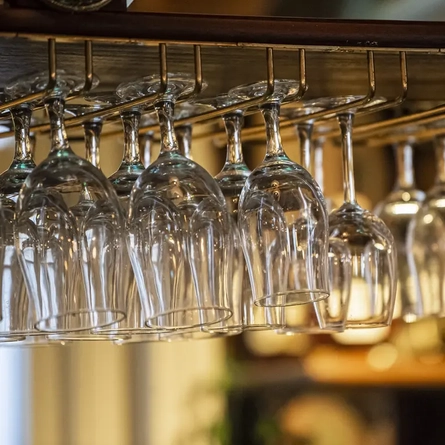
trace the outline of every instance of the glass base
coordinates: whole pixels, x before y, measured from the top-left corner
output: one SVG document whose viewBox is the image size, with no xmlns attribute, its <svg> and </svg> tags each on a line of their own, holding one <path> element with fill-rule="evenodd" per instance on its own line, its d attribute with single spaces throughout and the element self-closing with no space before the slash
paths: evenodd
<svg viewBox="0 0 445 445">
<path fill-rule="evenodd" d="M 121 321 L 125 318 L 125 314 L 123 311 L 113 310 L 105 310 L 88 311 L 90 310 L 72 312 L 52 316 L 37 322 L 35 326 L 40 332 L 55 333 L 60 334 L 65 332 L 67 333 L 84 331 L 88 331 L 96 328 L 105 327 Z M 83 335 L 87 335 L 85 332 Z"/>
<path fill-rule="evenodd" d="M 346 330 L 357 329 L 380 328 L 387 327 L 391 325 L 391 320 L 371 320 L 369 321 L 364 320 L 360 321 L 354 322 L 350 321 L 349 320 L 346 324 L 345 328 Z"/>
<path fill-rule="evenodd" d="M 63 343 L 68 342 L 74 342 L 78 341 L 87 342 L 91 342 L 110 341 L 108 342 L 124 341 L 130 339 L 132 335 L 120 334 L 99 334 L 84 332 L 80 333 L 52 334 L 48 335 L 48 340 L 52 342 L 59 342 Z"/>
<path fill-rule="evenodd" d="M 277 330 L 279 329 L 283 326 L 279 324 L 275 325 L 259 324 L 254 324 L 252 325 L 244 325 L 243 327 L 243 331 L 264 331 Z"/>
<path fill-rule="evenodd" d="M 345 324 L 340 324 L 338 325 L 330 325 L 322 328 L 313 326 L 309 327 L 303 327 L 305 326 L 297 327 L 287 327 L 285 326 L 274 330 L 276 334 L 283 335 L 288 335 L 301 334 L 314 335 L 329 334 L 340 333 L 345 331 Z"/>
<path fill-rule="evenodd" d="M 254 301 L 255 305 L 261 307 L 282 307 L 299 305 L 313 303 L 329 298 L 329 292 L 322 290 L 300 290 L 298 291 L 292 291 L 282 292 L 260 298 Z"/>
<path fill-rule="evenodd" d="M 11 334 L 0 333 L 0 345 L 4 343 L 13 343 L 22 342 L 26 340 L 26 336 L 23 335 Z"/>
<path fill-rule="evenodd" d="M 202 326 L 207 326 L 222 322 L 228 319 L 232 315 L 232 311 L 225 307 L 206 307 L 202 308 L 195 308 L 179 309 L 163 312 L 150 317 L 145 321 L 148 328 L 172 330 L 184 330 L 192 328 L 198 328 Z"/>
</svg>

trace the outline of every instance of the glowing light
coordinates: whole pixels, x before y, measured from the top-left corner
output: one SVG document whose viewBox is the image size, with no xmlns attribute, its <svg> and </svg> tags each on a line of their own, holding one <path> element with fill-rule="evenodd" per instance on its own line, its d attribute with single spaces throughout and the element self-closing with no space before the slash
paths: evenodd
<svg viewBox="0 0 445 445">
<path fill-rule="evenodd" d="M 445 206 L 445 198 L 440 198 L 435 201 L 435 206 L 438 208 L 444 208 Z"/>
<path fill-rule="evenodd" d="M 342 333 L 338 333 L 332 334 L 333 339 L 339 344 L 348 345 L 369 345 L 379 343 L 387 338 L 390 332 L 390 327 L 384 327 L 382 328 L 356 329 L 348 330 Z"/>
<path fill-rule="evenodd" d="M 419 206 L 417 203 L 401 203 L 397 204 L 392 205 L 392 213 L 396 215 L 407 214 L 415 214 L 418 212 Z"/>
<path fill-rule="evenodd" d="M 382 371 L 390 369 L 396 362 L 398 357 L 398 353 L 397 348 L 393 345 L 389 343 L 384 343 L 374 346 L 368 353 L 367 358 L 368 364 L 373 368 L 378 371 Z"/>
<path fill-rule="evenodd" d="M 433 220 L 433 215 L 429 214 L 428 214 L 423 217 L 423 220 L 425 224 L 430 224 Z"/>
<path fill-rule="evenodd" d="M 410 193 L 407 192 L 403 192 L 402 195 L 402 200 L 406 202 L 408 202 L 409 201 L 411 197 Z"/>
</svg>

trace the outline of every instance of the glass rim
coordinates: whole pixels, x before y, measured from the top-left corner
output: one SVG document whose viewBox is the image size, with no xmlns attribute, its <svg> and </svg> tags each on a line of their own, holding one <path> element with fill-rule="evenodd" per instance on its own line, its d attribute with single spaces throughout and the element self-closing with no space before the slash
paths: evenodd
<svg viewBox="0 0 445 445">
<path fill-rule="evenodd" d="M 91 310 L 87 309 L 82 309 L 75 311 L 71 311 L 53 315 L 39 320 L 35 323 L 34 327 L 39 331 L 44 333 L 55 334 L 59 334 L 76 332 L 89 331 L 96 328 L 101 327 L 106 327 L 124 320 L 126 315 L 125 311 L 118 309 L 108 309 L 102 308 L 100 309 Z M 38 327 L 41 325 L 52 321 L 56 321 L 56 322 L 65 318 L 70 318 L 88 314 L 92 315 L 96 313 L 102 314 L 107 313 L 114 314 L 119 316 L 114 320 L 100 326 L 89 326 L 76 328 L 64 329 L 43 329 Z"/>
</svg>

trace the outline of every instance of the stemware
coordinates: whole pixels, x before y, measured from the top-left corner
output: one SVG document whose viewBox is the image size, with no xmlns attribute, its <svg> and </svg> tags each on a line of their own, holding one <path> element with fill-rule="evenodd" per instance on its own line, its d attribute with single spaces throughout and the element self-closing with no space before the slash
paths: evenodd
<svg viewBox="0 0 445 445">
<path fill-rule="evenodd" d="M 174 104 L 177 98 L 193 91 L 194 79 L 184 74 L 170 74 L 165 94 L 155 103 L 161 131 L 161 149 L 158 159 L 139 176 L 131 192 L 128 220 L 128 246 L 144 312 L 147 316 L 146 325 L 158 329 L 190 329 L 220 322 L 232 315 L 228 300 L 233 240 L 230 228 L 230 219 L 223 195 L 214 179 L 200 166 L 180 154 L 173 126 Z M 120 97 L 141 97 L 160 90 L 160 80 L 158 76 L 149 76 L 137 81 L 121 85 L 117 90 Z"/>
<path fill-rule="evenodd" d="M 244 160 L 241 139 L 241 131 L 243 124 L 243 111 L 240 109 L 222 116 L 227 137 L 226 160 L 222 169 L 215 177 L 226 200 L 228 209 L 234 221 L 238 223 L 238 207 L 240 195 L 251 172 Z M 236 313 L 228 320 L 224 322 L 228 331 L 247 330 L 259 330 L 277 327 L 281 316 L 280 310 L 273 307 L 268 308 L 256 306 L 253 299 L 247 267 L 242 250 L 239 233 L 236 229 L 237 240 L 233 262 L 234 283 L 240 283 L 242 291 L 234 292 L 235 296 L 241 293 L 241 310 L 238 318 Z M 208 104 L 217 109 L 235 104 L 242 101 L 238 98 L 223 94 L 202 102 Z M 236 319 L 239 318 L 239 325 Z"/>
<path fill-rule="evenodd" d="M 75 155 L 68 143 L 64 123 L 64 99 L 69 92 L 81 90 L 84 75 L 58 70 L 55 90 L 45 100 L 51 127 L 51 148 L 48 157 L 28 175 L 18 197 L 15 240 L 28 294 L 34 303 L 37 316 L 36 329 L 51 333 L 60 333 L 86 330 L 111 324 L 124 318 L 125 314 L 121 275 L 127 266 L 124 257 L 125 242 L 124 219 L 115 191 L 101 172 L 89 162 Z M 40 73 L 9 84 L 5 90 L 11 96 L 18 97 L 40 89 L 45 83 L 46 73 Z M 86 185 L 89 191 L 89 206 L 79 226 L 71 209 L 79 203 Z M 83 281 L 83 286 L 78 286 L 79 280 Z"/>
<path fill-rule="evenodd" d="M 351 255 L 352 264 L 351 281 L 351 293 L 346 324 L 346 328 L 384 327 L 391 323 L 393 314 L 396 294 L 397 274 L 397 265 L 396 248 L 393 236 L 383 221 L 373 214 L 359 206 L 356 200 L 353 166 L 352 129 L 353 118 L 356 110 L 352 109 L 339 113 L 337 117 L 341 131 L 344 191 L 344 203 L 341 207 L 330 214 L 329 223 L 330 238 L 338 240 L 346 245 Z M 334 98 L 325 98 L 317 100 L 313 105 L 328 108 L 352 102 L 361 98 L 354 95 Z M 376 98 L 369 106 L 382 100 Z"/>
<path fill-rule="evenodd" d="M 329 297 L 328 277 L 328 219 L 325 201 L 318 185 L 306 169 L 291 161 L 283 151 L 279 130 L 279 117 L 280 105 L 283 101 L 292 99 L 298 92 L 298 82 L 291 80 L 275 80 L 274 95 L 260 107 L 265 121 L 267 138 L 266 155 L 262 164 L 254 170 L 247 180 L 240 197 L 238 216 L 239 225 L 255 303 L 264 306 L 287 306 L 313 302 Z M 266 90 L 266 81 L 234 88 L 229 95 L 244 99 L 261 96 Z"/>
<path fill-rule="evenodd" d="M 412 308 L 413 313 L 418 317 L 435 316 L 443 316 L 445 312 L 445 282 L 444 278 L 445 264 L 445 142 L 445 136 L 441 135 L 435 138 L 435 151 L 437 170 L 434 187 L 428 191 L 420 208 L 409 224 L 407 241 L 408 262 L 410 271 L 414 279 L 414 285 L 416 293 L 415 304 Z"/>
<path fill-rule="evenodd" d="M 330 238 L 328 250 L 329 280 L 329 298 L 310 304 L 294 306 L 283 308 L 282 317 L 282 325 L 275 330 L 280 334 L 290 334 L 301 333 L 314 334 L 344 331 L 350 294 L 351 276 L 351 256 L 346 245 L 338 240 Z M 300 157 L 302 165 L 315 179 L 323 193 L 323 162 L 322 147 L 317 147 L 320 152 L 316 153 L 313 145 L 312 136 L 314 124 L 313 119 L 296 125 L 296 132 L 298 136 L 300 145 Z M 302 102 L 297 104 L 291 104 L 291 108 L 282 108 L 282 115 L 290 119 L 308 115 L 322 110 L 322 108 L 313 106 L 309 103 Z"/>
<path fill-rule="evenodd" d="M 123 128 L 124 140 L 123 158 L 117 170 L 109 178 L 110 183 L 114 187 L 124 212 L 128 214 L 128 205 L 132 189 L 137 179 L 144 170 L 139 143 L 139 129 L 142 117 L 143 107 L 135 107 L 121 112 L 121 120 Z M 115 341 L 119 344 L 140 341 L 156 341 L 161 339 L 156 333 L 145 326 L 145 316 L 142 309 L 133 270 L 130 269 L 124 279 L 124 284 L 126 303 L 126 319 L 109 326 L 95 330 L 95 334 L 124 335 L 128 334 L 129 338 L 120 338 Z M 130 100 L 128 96 L 120 97 L 114 91 L 87 95 L 85 99 L 91 103 L 113 105 Z M 156 122 L 156 118 L 152 113 L 143 115 L 144 125 L 151 125 Z"/>
<path fill-rule="evenodd" d="M 381 218 L 390 230 L 396 243 L 397 255 L 398 276 L 395 316 L 401 316 L 405 322 L 412 322 L 423 316 L 423 305 L 418 299 L 419 295 L 416 290 L 414 276 L 411 272 L 409 267 L 407 247 L 407 235 L 409 223 L 417 213 L 425 197 L 425 193 L 417 189 L 415 184 L 413 162 L 413 139 L 408 138 L 393 147 L 396 161 L 396 171 L 397 175 L 396 182 L 392 191 L 385 199 L 376 206 L 374 213 Z"/>
<path fill-rule="evenodd" d="M 0 175 L 0 198 L 2 222 L 1 233 L 2 237 L 1 252 L 2 257 L 0 280 L 1 284 L 0 288 L 1 292 L 0 342 L 24 342 L 28 336 L 38 334 L 34 328 L 35 318 L 35 312 L 27 296 L 23 278 L 18 259 L 14 241 L 15 205 L 21 187 L 29 173 L 35 168 L 31 141 L 29 133 L 33 104 L 24 104 L 10 110 L 14 127 L 15 141 L 14 157 L 10 167 Z"/>
<path fill-rule="evenodd" d="M 103 117 L 95 117 L 87 121 L 83 121 L 82 126 L 84 131 L 85 153 L 85 159 L 98 169 L 101 170 L 100 159 L 100 140 L 103 124 Z M 51 334 L 46 335 L 51 342 L 58 341 L 62 342 L 87 341 L 122 341 L 129 338 L 129 335 L 110 333 L 103 333 L 87 330 L 83 331 L 69 332 Z M 81 226 L 90 209 L 95 191 L 88 183 L 82 183 L 78 201 L 70 210 L 75 219 L 77 229 Z M 69 104 L 65 108 L 65 112 L 78 117 L 83 116 L 101 109 L 102 105 Z M 126 289 L 126 282 L 125 278 L 129 272 L 130 266 L 121 271 L 122 288 Z M 83 284 L 80 279 L 76 284 L 77 288 L 75 294 L 81 293 Z"/>
</svg>

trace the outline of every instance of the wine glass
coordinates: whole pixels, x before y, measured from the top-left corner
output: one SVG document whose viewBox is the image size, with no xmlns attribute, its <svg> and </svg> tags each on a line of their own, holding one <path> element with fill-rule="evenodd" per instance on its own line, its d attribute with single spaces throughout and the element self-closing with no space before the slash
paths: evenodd
<svg viewBox="0 0 445 445">
<path fill-rule="evenodd" d="M 410 271 L 413 277 L 416 294 L 412 311 L 416 317 L 441 316 L 445 315 L 445 282 L 444 278 L 445 268 L 445 156 L 445 137 L 441 135 L 435 138 L 435 151 L 437 170 L 434 186 L 428 192 L 419 210 L 413 217 L 408 227 L 407 244 L 406 250 L 408 254 L 407 258 Z"/>
<path fill-rule="evenodd" d="M 33 158 L 33 146 L 31 142 L 29 131 L 34 103 L 20 105 L 10 110 L 14 127 L 15 145 L 13 161 L 7 170 L 0 175 L 0 196 L 2 223 L 2 271 L 0 276 L 1 286 L 1 293 L 0 342 L 24 342 L 28 336 L 38 334 L 33 325 L 35 321 L 35 311 L 27 296 L 23 278 L 18 259 L 14 241 L 15 208 L 18 195 L 21 187 L 29 173 L 36 167 Z"/>
<path fill-rule="evenodd" d="M 89 162 L 75 155 L 68 144 L 64 123 L 64 99 L 68 93 L 81 90 L 84 82 L 83 75 L 58 70 L 56 88 L 45 100 L 51 127 L 51 148 L 48 157 L 28 175 L 21 189 L 17 202 L 15 240 L 21 267 L 23 271 L 28 294 L 35 304 L 37 318 L 36 329 L 51 333 L 82 331 L 111 324 L 124 318 L 125 312 L 121 275 L 126 267 L 124 256 L 125 242 L 124 219 L 115 191 L 101 172 Z M 9 84 L 4 90 L 12 97 L 19 97 L 44 87 L 47 73 L 39 73 Z M 71 208 L 79 203 L 86 185 L 91 192 L 88 210 L 79 227 Z M 77 285 L 82 278 L 84 287 Z"/>
<path fill-rule="evenodd" d="M 310 303 L 327 298 L 329 294 L 328 275 L 328 217 L 324 198 L 318 185 L 306 169 L 290 160 L 283 150 L 279 130 L 279 119 L 280 103 L 291 100 L 298 92 L 298 82 L 291 80 L 275 80 L 274 94 L 260 107 L 265 121 L 267 138 L 266 155 L 262 164 L 253 171 L 247 180 L 240 197 L 238 216 L 239 225 L 255 303 L 264 306 L 287 306 Z M 237 87 L 228 93 L 232 96 L 246 99 L 260 96 L 266 92 L 266 81 Z"/>
<path fill-rule="evenodd" d="M 346 245 L 351 254 L 352 264 L 351 293 L 346 324 L 346 328 L 357 328 L 380 327 L 388 326 L 392 320 L 396 295 L 397 279 L 397 254 L 394 238 L 390 231 L 383 221 L 370 212 L 360 207 L 356 201 L 353 166 L 352 131 L 353 118 L 356 110 L 352 109 L 339 113 L 337 117 L 341 132 L 343 163 L 344 195 L 344 204 L 330 214 L 329 223 L 330 238 L 338 240 Z M 324 108 L 329 108 L 339 105 L 350 103 L 361 98 L 356 96 L 346 96 L 333 98 L 324 98 L 316 100 L 312 105 Z M 379 98 L 367 105 L 370 106 L 383 100 Z"/>
<path fill-rule="evenodd" d="M 170 74 L 168 78 L 168 83 L 165 93 L 155 103 L 160 125 L 161 137 L 161 149 L 158 159 L 139 176 L 131 192 L 128 220 L 128 246 L 144 312 L 147 316 L 146 325 L 158 329 L 190 329 L 220 322 L 232 316 L 228 298 L 233 239 L 230 227 L 230 219 L 223 195 L 214 179 L 199 165 L 180 154 L 173 126 L 174 104 L 176 99 L 193 91 L 194 79 L 186 74 Z M 153 75 L 118 87 L 118 95 L 122 97 L 140 97 L 160 91 L 160 76 Z"/>
<path fill-rule="evenodd" d="M 243 155 L 241 137 L 241 131 L 243 124 L 243 110 L 239 109 L 222 116 L 227 137 L 226 161 L 222 169 L 215 177 L 225 198 L 230 213 L 234 221 L 238 223 L 238 205 L 241 192 L 251 172 L 244 160 Z M 240 283 L 242 289 L 233 295 L 241 294 L 241 313 L 240 322 L 243 330 L 263 330 L 278 327 L 281 314 L 280 309 L 271 307 L 267 308 L 259 307 L 254 304 L 247 267 L 242 250 L 239 232 L 235 231 L 237 235 L 235 253 L 233 260 L 234 283 Z M 240 103 L 241 99 L 225 94 L 201 101 L 217 109 Z M 232 324 L 232 330 L 238 329 L 236 321 L 237 317 L 235 313 L 230 319 L 223 323 Z"/>
<path fill-rule="evenodd" d="M 350 295 L 351 277 L 351 255 L 346 245 L 338 240 L 330 238 L 328 255 L 329 269 L 329 298 L 310 304 L 287 307 L 283 309 L 281 326 L 275 330 L 280 334 L 290 334 L 301 333 L 314 334 L 344 331 Z M 323 172 L 322 153 L 315 153 L 312 137 L 314 121 L 310 120 L 296 125 L 296 132 L 298 136 L 300 145 L 300 157 L 302 165 L 315 179 L 323 192 Z M 321 111 L 323 108 L 313 106 L 304 102 L 291 104 L 289 108 L 282 108 L 282 116 L 292 119 Z M 322 152 L 322 147 L 318 149 Z"/>
<path fill-rule="evenodd" d="M 124 140 L 123 158 L 116 172 L 108 178 L 116 192 L 123 210 L 127 215 L 131 191 L 136 181 L 145 168 L 142 162 L 139 140 L 139 128 L 145 106 L 141 106 L 121 111 L 121 120 L 123 128 Z M 124 279 L 124 285 L 127 310 L 125 319 L 110 326 L 94 330 L 95 334 L 124 335 L 128 334 L 128 338 L 119 338 L 115 341 L 119 344 L 146 341 L 157 341 L 161 339 L 159 335 L 145 326 L 145 317 L 143 313 L 133 271 L 130 267 Z M 119 97 L 114 91 L 87 95 L 85 100 L 97 104 L 115 105 L 131 99 L 130 97 Z M 143 115 L 144 125 L 153 125 L 156 121 L 156 116 L 152 113 Z"/>
<path fill-rule="evenodd" d="M 85 159 L 98 169 L 101 170 L 100 159 L 100 138 L 103 125 L 103 117 L 95 117 L 90 120 L 83 122 L 82 126 L 84 130 L 85 152 Z M 120 333 L 103 333 L 86 330 L 84 331 L 68 332 L 47 335 L 48 339 L 52 341 L 68 342 L 81 341 L 122 341 L 130 338 L 130 334 Z M 74 216 L 76 221 L 76 228 L 80 228 L 91 207 L 95 191 L 88 183 L 82 183 L 80 192 L 77 204 L 69 209 Z M 94 104 L 96 105 L 74 104 L 69 103 L 65 108 L 66 113 L 79 117 L 95 112 L 101 109 L 102 105 Z M 129 264 L 122 272 L 122 289 L 126 287 L 125 278 L 130 269 Z M 81 293 L 83 288 L 83 282 L 79 280 L 76 284 L 77 288 L 75 294 Z"/>
<path fill-rule="evenodd" d="M 393 190 L 385 199 L 376 206 L 374 213 L 381 218 L 390 230 L 395 240 L 397 252 L 398 277 L 395 316 L 401 316 L 404 321 L 412 322 L 423 316 L 423 305 L 418 299 L 419 295 L 416 290 L 414 277 L 409 268 L 407 245 L 407 235 L 409 223 L 418 212 L 425 198 L 425 193 L 416 188 L 414 177 L 413 158 L 413 140 L 407 135 L 407 139 L 394 146 L 397 176 Z"/>
</svg>

